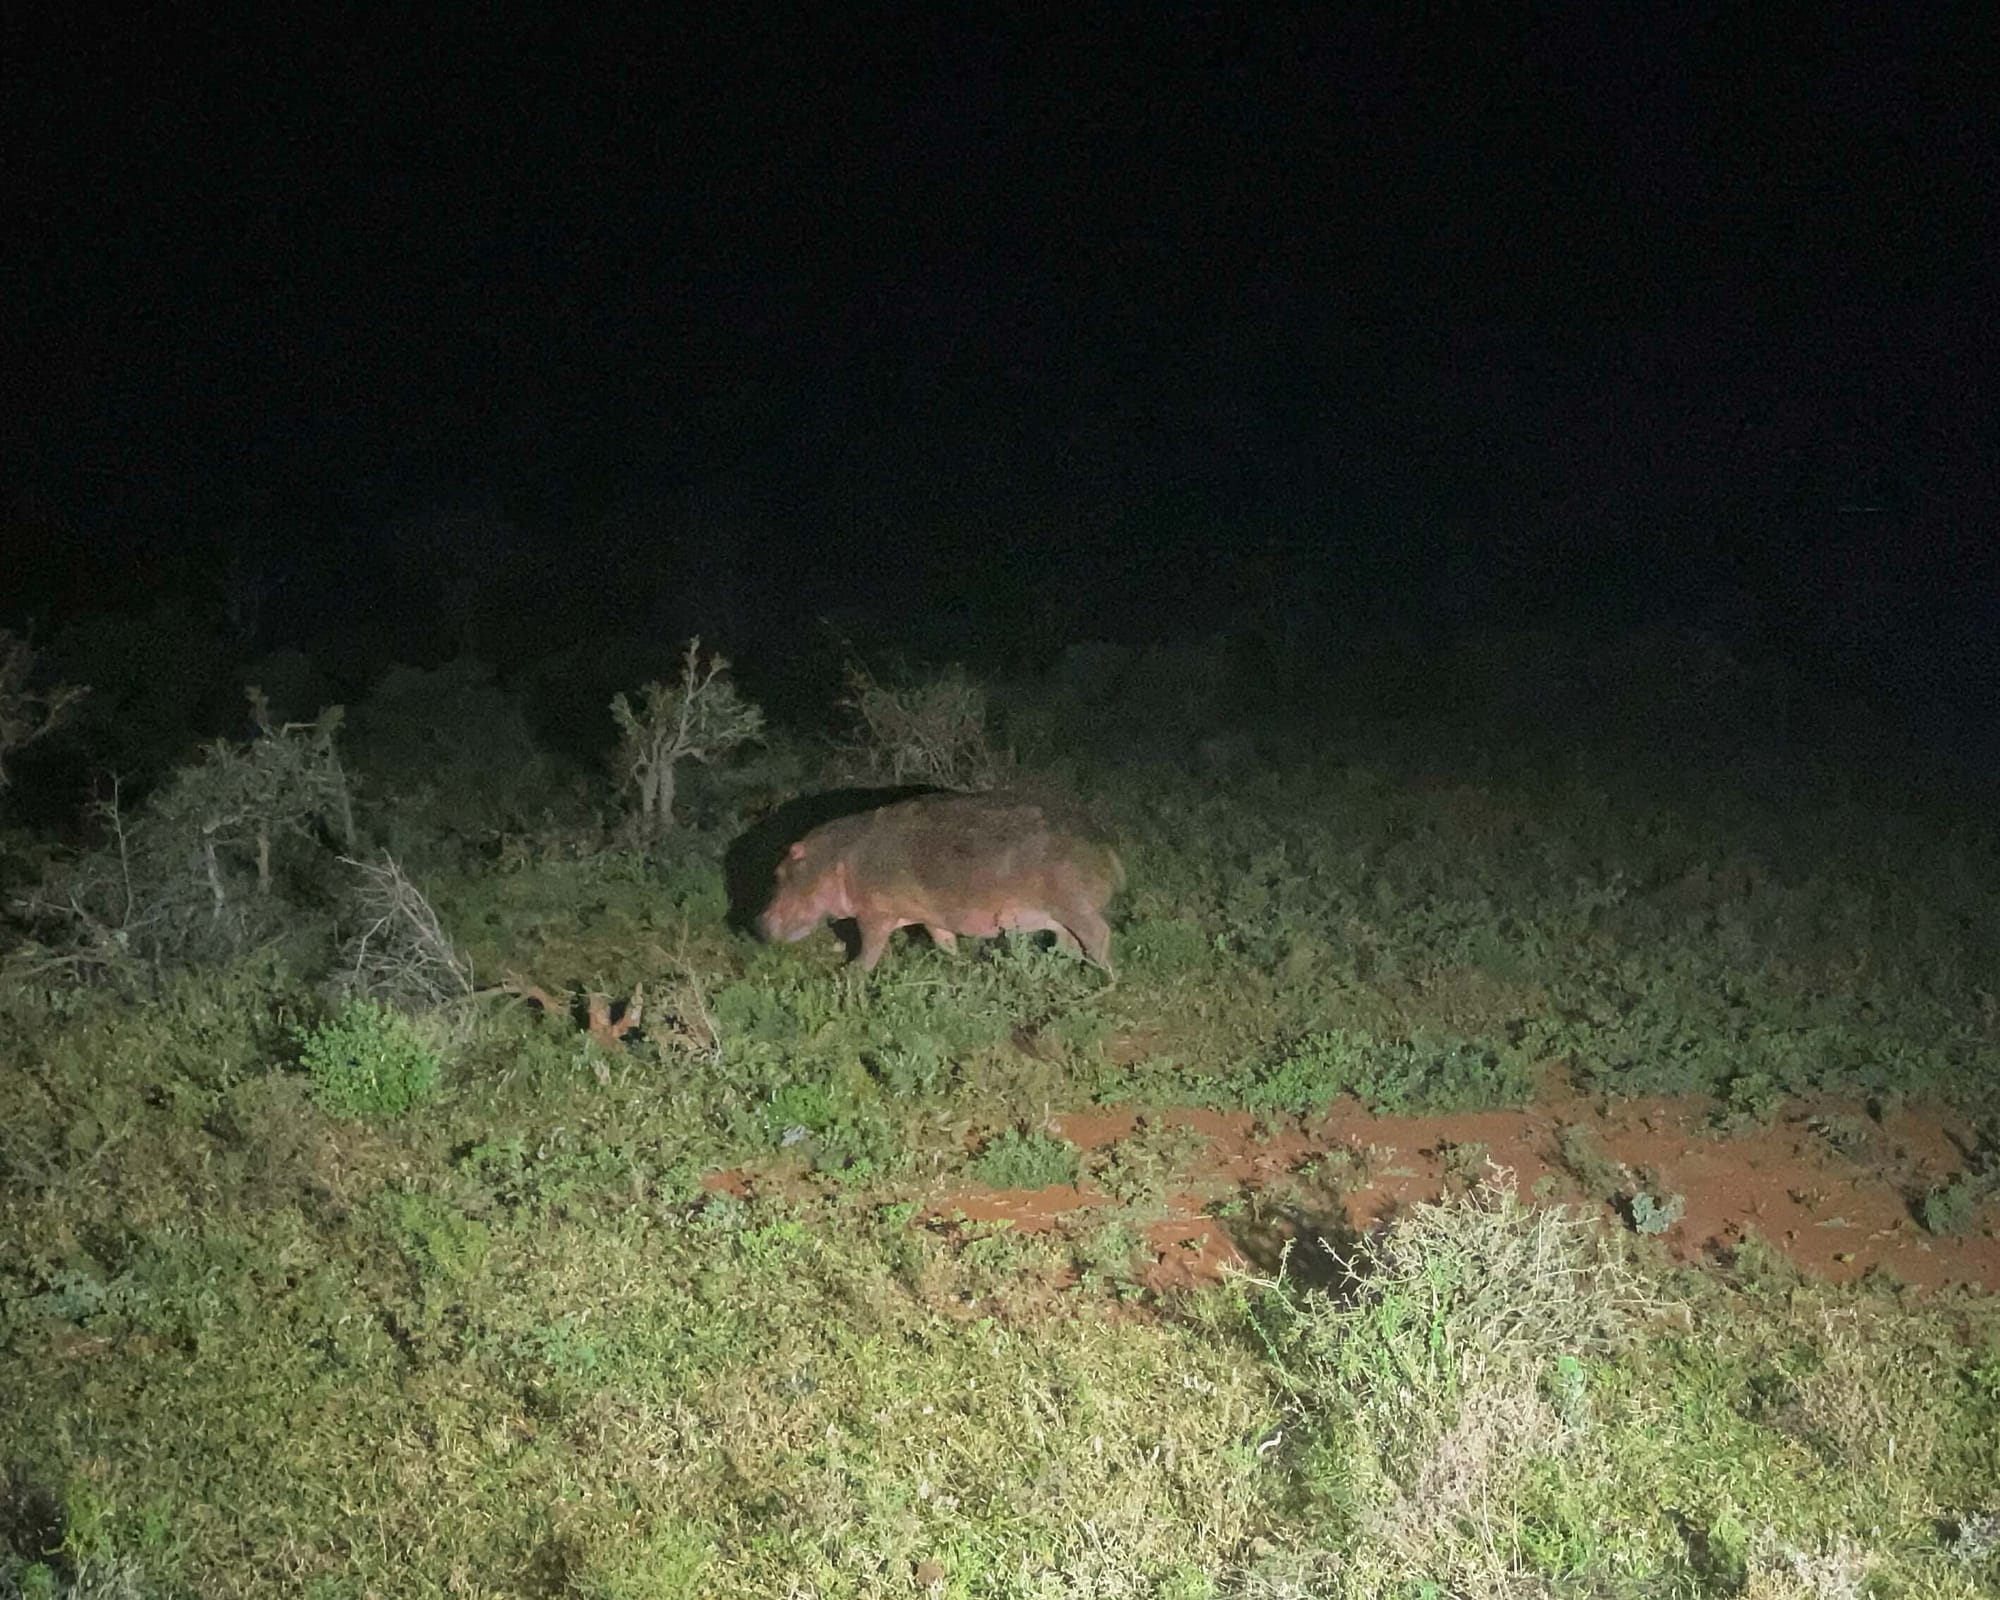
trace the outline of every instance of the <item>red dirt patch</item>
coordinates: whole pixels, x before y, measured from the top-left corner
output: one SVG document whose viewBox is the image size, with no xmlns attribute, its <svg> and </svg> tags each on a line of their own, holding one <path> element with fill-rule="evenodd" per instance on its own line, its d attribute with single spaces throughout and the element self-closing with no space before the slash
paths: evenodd
<svg viewBox="0 0 2000 1600">
<path fill-rule="evenodd" d="M 1713 1260 L 1754 1236 L 1814 1276 L 1846 1282 L 1877 1268 L 1921 1289 L 1957 1284 L 2000 1291 L 2000 1241 L 1991 1222 L 1956 1239 L 1928 1235 L 1912 1216 L 1912 1204 L 1963 1166 L 1964 1155 L 1951 1133 L 1964 1119 L 1935 1108 L 1902 1108 L 1876 1120 L 1854 1103 L 1789 1104 L 1768 1124 L 1737 1132 L 1717 1132 L 1710 1101 L 1649 1099 L 1598 1104 L 1569 1096 L 1523 1109 L 1427 1117 L 1374 1117 L 1355 1103 L 1338 1105 L 1316 1123 L 1258 1135 L 1251 1114 L 1171 1109 L 1143 1118 L 1144 1130 L 1190 1129 L 1204 1141 L 1193 1155 L 1174 1160 L 1162 1194 L 1167 1214 L 1145 1230 L 1154 1259 L 1144 1281 L 1162 1290 L 1212 1279 L 1293 1231 L 1373 1228 L 1403 1206 L 1437 1198 L 1450 1184 L 1478 1176 L 1487 1160 L 1512 1171 L 1523 1196 L 1598 1206 L 1611 1216 L 1637 1192 L 1685 1206 L 1661 1241 L 1678 1261 Z M 1115 1201 L 1097 1182 L 1028 1192 L 966 1184 L 931 1199 L 926 1218 L 1008 1223 L 1027 1233 L 1071 1226 Z M 1052 1129 L 1086 1150 L 1113 1153 L 1143 1127 L 1137 1113 L 1087 1113 L 1054 1117 Z M 1210 1212 L 1231 1201 L 1243 1220 L 1225 1223 Z"/>
</svg>

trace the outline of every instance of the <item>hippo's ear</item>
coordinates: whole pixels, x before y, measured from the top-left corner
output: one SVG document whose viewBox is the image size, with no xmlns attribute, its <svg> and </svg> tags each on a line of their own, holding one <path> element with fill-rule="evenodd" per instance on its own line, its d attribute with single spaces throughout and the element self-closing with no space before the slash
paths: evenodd
<svg viewBox="0 0 2000 1600">
<path fill-rule="evenodd" d="M 793 861 L 802 860 L 805 854 L 805 847 L 804 840 L 793 842 L 788 852 L 788 858 Z"/>
</svg>

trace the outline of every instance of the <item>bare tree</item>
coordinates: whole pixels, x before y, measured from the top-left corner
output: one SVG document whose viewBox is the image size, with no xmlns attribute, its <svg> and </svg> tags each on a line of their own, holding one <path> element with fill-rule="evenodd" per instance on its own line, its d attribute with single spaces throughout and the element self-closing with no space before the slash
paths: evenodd
<svg viewBox="0 0 2000 1600">
<path fill-rule="evenodd" d="M 330 707 L 310 724 L 272 725 L 252 690 L 261 731 L 244 745 L 218 739 L 169 777 L 132 818 L 122 814 L 116 794 L 98 809 L 107 844 L 50 865 L 38 890 L 19 903 L 16 910 L 55 948 L 53 963 L 83 976 L 111 975 L 134 967 L 227 958 L 296 923 L 303 913 L 280 890 L 274 857 L 280 843 L 289 837 L 310 856 L 331 832 L 352 850 L 352 806 L 335 742 L 342 708 Z"/>
<path fill-rule="evenodd" d="M 621 788 L 637 793 L 639 825 L 648 836 L 658 839 L 675 825 L 676 765 L 685 758 L 707 763 L 733 748 L 762 738 L 764 719 L 760 708 L 743 698 L 726 676 L 730 663 L 717 652 L 702 659 L 698 637 L 687 644 L 680 681 L 672 686 L 655 680 L 643 686 L 636 710 L 623 693 L 614 696 L 610 708 L 622 734 L 615 761 Z"/>
</svg>

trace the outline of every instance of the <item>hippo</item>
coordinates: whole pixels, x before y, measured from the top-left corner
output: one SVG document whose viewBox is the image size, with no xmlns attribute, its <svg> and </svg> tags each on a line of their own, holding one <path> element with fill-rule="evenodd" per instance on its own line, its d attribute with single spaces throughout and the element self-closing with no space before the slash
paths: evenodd
<svg viewBox="0 0 2000 1600">
<path fill-rule="evenodd" d="M 765 939 L 791 943 L 806 937 L 825 920 L 855 919 L 861 932 L 859 962 L 865 971 L 877 966 L 895 929 L 922 925 L 939 947 L 955 950 L 956 936 L 991 937 L 1006 931 L 1051 931 L 1062 945 L 1111 974 L 1110 932 L 1102 910 L 1124 882 L 1123 866 L 1111 848 L 1051 819 L 1039 803 L 999 794 L 934 793 L 826 823 L 793 844 L 776 871 L 776 894 L 756 924 Z"/>
</svg>

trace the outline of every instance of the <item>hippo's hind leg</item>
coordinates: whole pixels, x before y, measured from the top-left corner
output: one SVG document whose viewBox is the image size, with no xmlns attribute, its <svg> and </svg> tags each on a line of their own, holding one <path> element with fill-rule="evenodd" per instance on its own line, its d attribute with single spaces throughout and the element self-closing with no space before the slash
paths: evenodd
<svg viewBox="0 0 2000 1600">
<path fill-rule="evenodd" d="M 1082 953 L 1093 963 L 1110 975 L 1115 975 L 1110 952 L 1111 930 L 1103 916 L 1093 909 L 1080 906 L 1066 918 L 1067 926 L 1061 933 L 1069 935 L 1072 946 L 1080 946 Z"/>
<path fill-rule="evenodd" d="M 925 923 L 925 930 L 934 945 L 946 952 L 955 955 L 957 951 L 957 935 L 949 929 Z"/>
</svg>

